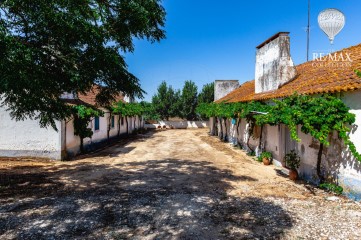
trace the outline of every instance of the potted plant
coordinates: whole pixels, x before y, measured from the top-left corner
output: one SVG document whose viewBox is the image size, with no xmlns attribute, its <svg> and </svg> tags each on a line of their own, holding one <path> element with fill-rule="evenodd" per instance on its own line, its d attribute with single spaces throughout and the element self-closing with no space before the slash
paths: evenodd
<svg viewBox="0 0 361 240">
<path fill-rule="evenodd" d="M 289 174 L 289 178 L 294 181 L 297 180 L 298 176 L 297 168 L 298 169 L 300 165 L 300 158 L 296 152 L 294 151 L 296 150 L 291 150 L 291 152 L 285 155 L 284 160 L 288 168 L 290 168 Z"/>
<path fill-rule="evenodd" d="M 264 165 L 270 165 L 271 163 L 272 157 L 272 153 L 268 152 L 262 152 L 260 156 L 260 158 L 261 158 Z"/>
</svg>

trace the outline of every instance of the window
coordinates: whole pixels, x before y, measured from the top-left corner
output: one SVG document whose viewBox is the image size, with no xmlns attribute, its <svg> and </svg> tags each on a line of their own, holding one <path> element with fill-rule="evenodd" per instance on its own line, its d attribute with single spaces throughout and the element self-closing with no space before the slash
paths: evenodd
<svg viewBox="0 0 361 240">
<path fill-rule="evenodd" d="M 95 117 L 94 122 L 94 130 L 99 130 L 99 117 Z"/>
<path fill-rule="evenodd" d="M 111 116 L 111 128 L 114 128 L 115 124 L 115 120 L 114 116 Z"/>
<path fill-rule="evenodd" d="M 124 123 L 124 117 L 121 117 L 121 124 L 123 127 Z"/>
</svg>

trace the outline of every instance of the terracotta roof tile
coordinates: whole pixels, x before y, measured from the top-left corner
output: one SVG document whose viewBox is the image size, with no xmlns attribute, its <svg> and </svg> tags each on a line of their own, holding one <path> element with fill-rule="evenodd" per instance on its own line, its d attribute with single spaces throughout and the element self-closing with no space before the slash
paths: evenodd
<svg viewBox="0 0 361 240">
<path fill-rule="evenodd" d="M 93 106 L 98 106 L 98 104 L 96 102 L 96 97 L 97 95 L 100 91 L 101 87 L 97 85 L 93 85 L 93 86 L 90 91 L 89 90 L 86 94 L 78 93 L 78 97 L 80 101 Z M 124 101 L 124 95 L 120 94 L 116 97 L 116 102 L 120 101 Z"/>
<path fill-rule="evenodd" d="M 344 49 L 340 51 L 336 52 L 339 56 L 341 53 L 345 56 L 346 53 L 351 55 L 352 62 L 347 62 L 343 65 L 335 66 L 327 65 L 334 63 L 329 59 L 323 62 L 320 62 L 316 60 L 310 61 L 297 66 L 296 67 L 298 75 L 295 79 L 276 90 L 255 94 L 255 81 L 250 81 L 243 84 L 237 89 L 216 102 L 228 101 L 226 102 L 239 102 L 255 100 L 263 100 L 286 97 L 291 95 L 295 92 L 302 94 L 311 94 L 330 93 L 350 91 L 361 89 L 361 79 L 354 72 L 355 69 L 361 69 L 361 43 L 359 45 Z M 319 66 L 319 62 L 323 64 L 323 66 Z"/>
</svg>

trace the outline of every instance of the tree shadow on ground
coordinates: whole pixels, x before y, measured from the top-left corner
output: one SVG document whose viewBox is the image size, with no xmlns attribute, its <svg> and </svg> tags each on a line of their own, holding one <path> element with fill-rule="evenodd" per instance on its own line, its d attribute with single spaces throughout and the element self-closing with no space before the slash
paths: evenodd
<svg viewBox="0 0 361 240">
<path fill-rule="evenodd" d="M 281 238 L 293 225 L 293 220 L 286 210 L 270 201 L 254 197 L 237 197 L 227 194 L 232 188 L 231 182 L 257 181 L 251 177 L 235 175 L 230 171 L 214 167 L 211 163 L 203 161 L 192 161 L 177 159 L 164 159 L 139 162 L 122 163 L 117 165 L 100 164 L 96 165 L 88 164 L 65 166 L 49 171 L 18 174 L 14 178 L 25 177 L 27 183 L 21 182 L 10 182 L 9 185 L 0 189 L 0 238 L 35 239 L 71 239 L 78 238 L 117 239 L 230 239 Z M 41 172 L 41 181 L 31 181 L 39 178 Z M 0 174 L 7 173 L 0 170 Z"/>
</svg>

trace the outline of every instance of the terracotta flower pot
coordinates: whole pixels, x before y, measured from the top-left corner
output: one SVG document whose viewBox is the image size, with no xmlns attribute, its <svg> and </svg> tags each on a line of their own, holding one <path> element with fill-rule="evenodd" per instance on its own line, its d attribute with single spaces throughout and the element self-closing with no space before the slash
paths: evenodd
<svg viewBox="0 0 361 240">
<path fill-rule="evenodd" d="M 290 170 L 289 173 L 289 178 L 294 181 L 298 179 L 298 172 L 295 170 Z"/>
<path fill-rule="evenodd" d="M 270 160 L 267 158 L 263 158 L 262 160 L 264 165 L 270 165 Z"/>
</svg>

